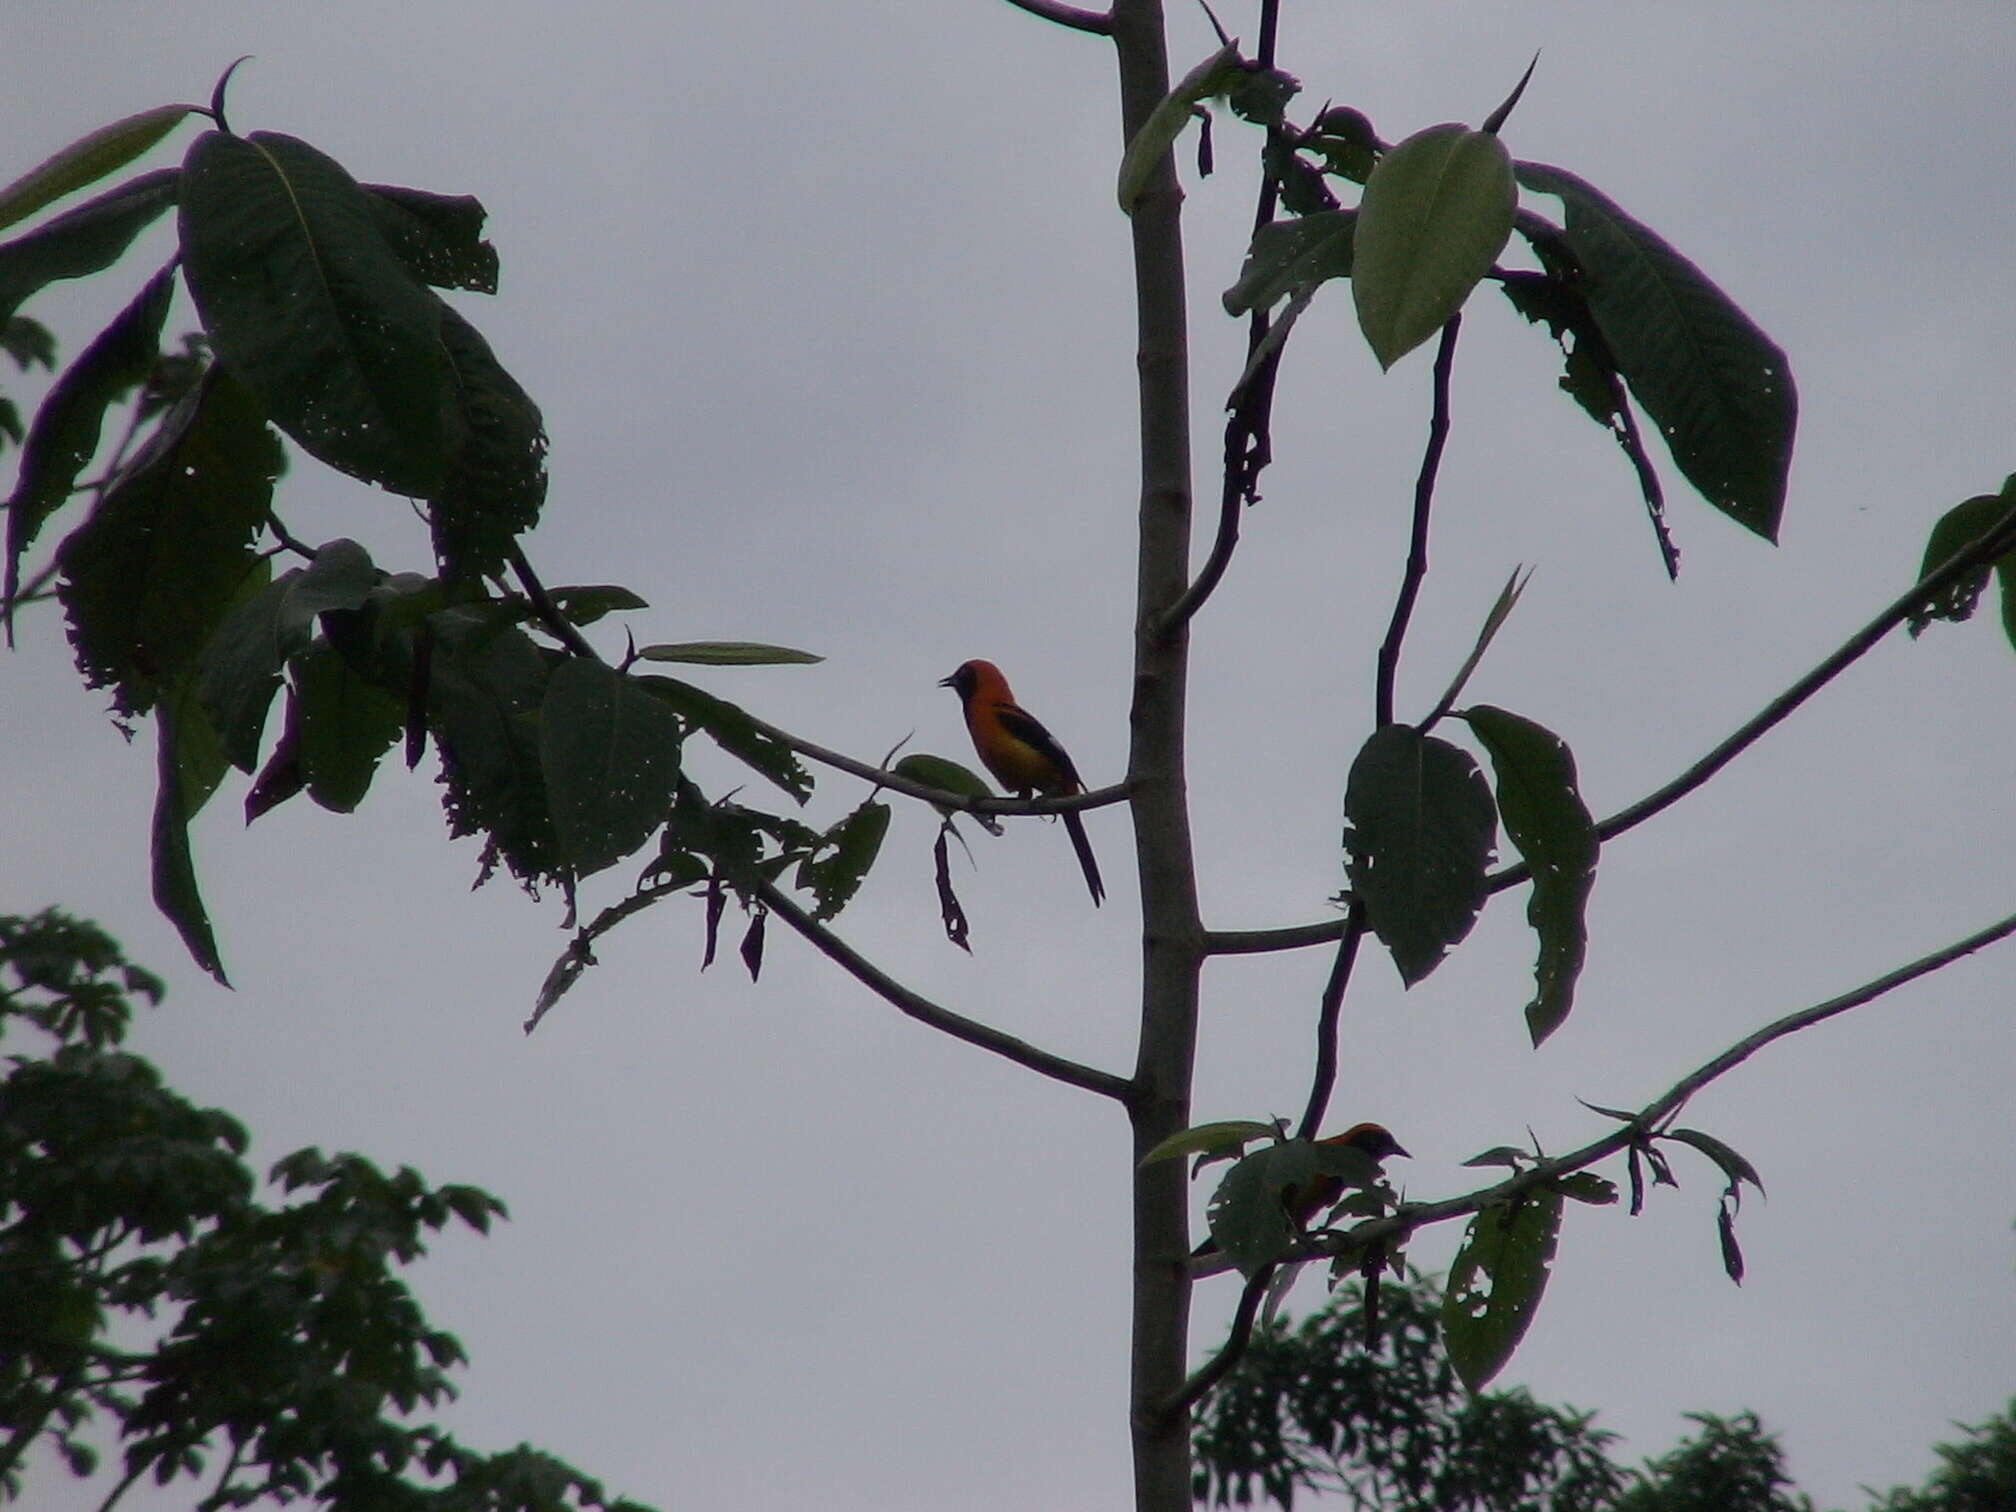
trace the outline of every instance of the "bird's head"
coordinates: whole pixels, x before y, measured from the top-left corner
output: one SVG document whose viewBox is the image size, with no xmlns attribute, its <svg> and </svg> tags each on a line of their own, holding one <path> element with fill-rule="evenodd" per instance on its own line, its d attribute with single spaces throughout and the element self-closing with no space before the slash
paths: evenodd
<svg viewBox="0 0 2016 1512">
<path fill-rule="evenodd" d="M 984 660 L 975 659 L 966 661 L 949 676 L 940 680 L 939 686 L 952 688 L 964 700 L 969 700 L 977 687 L 985 683 L 990 685 L 998 683 L 1005 687 L 1005 683 L 996 665 Z"/>
<path fill-rule="evenodd" d="M 1411 1158 L 1410 1154 L 1384 1126 L 1369 1121 L 1355 1125 L 1339 1134 L 1325 1138 L 1320 1143 L 1335 1145 L 1347 1145 L 1359 1150 L 1376 1164 L 1389 1157 L 1396 1156 Z"/>
</svg>

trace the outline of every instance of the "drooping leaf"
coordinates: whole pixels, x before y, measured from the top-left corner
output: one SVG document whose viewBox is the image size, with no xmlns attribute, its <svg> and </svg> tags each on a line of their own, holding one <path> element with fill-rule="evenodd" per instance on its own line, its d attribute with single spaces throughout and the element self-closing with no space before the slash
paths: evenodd
<svg viewBox="0 0 2016 1512">
<path fill-rule="evenodd" d="M 177 201 L 179 169 L 164 169 L 143 174 L 0 246 L 0 325 L 24 303 L 52 282 L 89 276 L 107 268 L 123 254 L 139 234 Z"/>
<path fill-rule="evenodd" d="M 948 838 L 952 831 L 952 826 L 948 823 L 941 826 L 933 847 L 934 865 L 934 878 L 941 908 L 941 923 L 950 942 L 971 954 L 970 925 L 951 883 Z"/>
<path fill-rule="evenodd" d="M 18 591 L 20 562 L 49 517 L 71 497 L 80 474 L 98 452 L 104 416 L 110 405 L 144 378 L 157 355 L 160 333 L 174 288 L 172 270 L 162 269 L 108 327 L 87 346 L 46 395 L 25 438 L 14 493 L 9 499 L 4 592 L 9 604 Z"/>
<path fill-rule="evenodd" d="M 380 233 L 416 279 L 435 287 L 491 294 L 497 293 L 499 262 L 496 250 L 480 235 L 488 213 L 474 196 L 447 196 L 399 186 L 362 184 Z"/>
<path fill-rule="evenodd" d="M 1561 1193 L 1538 1189 L 1510 1204 L 1489 1206 L 1472 1216 L 1446 1285 L 1441 1312 L 1443 1338 L 1451 1362 L 1469 1392 L 1478 1393 L 1508 1362 L 1536 1313 L 1549 1276 L 1558 1238 L 1563 1202 Z"/>
<path fill-rule="evenodd" d="M 178 104 L 151 108 L 99 128 L 56 153 L 0 191 L 0 229 L 18 222 L 58 199 L 99 180 L 139 157 L 159 142 L 196 107 Z"/>
<path fill-rule="evenodd" d="M 318 644 L 292 664 L 293 695 L 299 710 L 298 755 L 302 778 L 311 798 L 323 808 L 340 813 L 352 812 L 363 801 L 380 759 L 398 742 L 405 712 L 399 699 L 359 675 L 333 647 Z"/>
<path fill-rule="evenodd" d="M 1596 323 L 1572 262 L 1566 271 L 1541 273 L 1518 271 L 1501 273 L 1498 280 L 1505 297 L 1530 322 L 1547 325 L 1564 354 L 1564 372 L 1557 384 L 1589 418 L 1612 438 L 1631 466 L 1669 577 L 1678 578 L 1679 554 L 1665 519 L 1664 488 L 1645 446 L 1631 408 L 1622 371 Z"/>
<path fill-rule="evenodd" d="M 1518 181 L 1531 191 L 1560 197 L 1566 209 L 1564 239 L 1581 268 L 1589 307 L 1632 392 L 1664 437 L 1677 466 L 1704 498 L 1748 529 L 1775 542 L 1782 513 L 1797 421 L 1797 393 L 1785 355 L 1745 313 L 1695 265 L 1585 181 L 1559 167 L 1523 162 L 1516 167 Z"/>
<path fill-rule="evenodd" d="M 637 654 L 641 660 L 723 666 L 814 664 L 824 661 L 823 656 L 791 648 L 759 643 L 708 641 L 656 644 L 641 649 Z"/>
<path fill-rule="evenodd" d="M 269 583 L 270 560 L 261 558 L 247 578 L 236 603 L 225 614 L 203 648 L 195 666 L 195 693 L 229 763 L 250 774 L 257 763 L 265 720 L 287 657 L 306 646 L 306 631 L 292 632 L 282 616 L 292 581 L 300 575 L 297 569 Z"/>
<path fill-rule="evenodd" d="M 1752 1163 L 1719 1138 L 1691 1128 L 1674 1128 L 1661 1137 L 1684 1143 L 1698 1150 L 1714 1162 L 1723 1174 L 1733 1195 L 1738 1194 L 1741 1184 L 1746 1182 L 1756 1187 L 1760 1194 L 1764 1192 L 1764 1184 Z"/>
<path fill-rule="evenodd" d="M 1424 978 L 1470 930 L 1485 896 L 1485 878 L 1495 842 L 1496 812 L 1489 788 L 1475 762 L 1458 747 L 1397 723 L 1374 733 L 1355 758 L 1347 784 L 1345 841 L 1350 886 L 1364 903 L 1372 929 L 1392 955 L 1408 986 Z"/>
<path fill-rule="evenodd" d="M 1577 1171 L 1561 1177 L 1553 1183 L 1554 1189 L 1570 1199 L 1590 1205 L 1610 1205 L 1617 1201 L 1618 1193 L 1615 1183 L 1593 1172 Z"/>
<path fill-rule="evenodd" d="M 1238 281 L 1221 296 L 1225 310 L 1234 318 L 1273 307 L 1278 301 L 1333 278 L 1351 276 L 1354 238 L 1356 210 L 1332 210 L 1266 224 L 1255 232 Z"/>
<path fill-rule="evenodd" d="M 803 804 L 813 791 L 813 780 L 787 744 L 754 725 L 747 714 L 737 706 L 676 679 L 650 673 L 639 677 L 638 682 L 687 720 L 695 724 L 728 751 Z"/>
<path fill-rule="evenodd" d="M 1586 953 L 1586 904 L 1595 879 L 1599 842 L 1596 826 L 1578 791 L 1572 753 L 1560 738 L 1531 720 L 1490 705 L 1477 705 L 1462 714 L 1488 752 L 1495 772 L 1498 807 L 1506 832 L 1532 871 L 1527 915 L 1539 940 L 1535 995 L 1524 1011 L 1536 1047 L 1561 1025 L 1572 1008 L 1574 989 Z"/>
<path fill-rule="evenodd" d="M 193 661 L 258 562 L 251 545 L 266 520 L 274 480 L 285 460 L 254 399 L 224 371 L 214 368 L 202 384 L 171 411 L 95 511 L 61 546 L 62 598 L 78 663 L 91 686 L 115 685 L 115 704 L 124 713 L 140 713 Z"/>
<path fill-rule="evenodd" d="M 1379 161 L 1365 185 L 1354 238 L 1352 283 L 1360 326 L 1376 358 L 1385 369 L 1440 329 L 1460 308 L 1503 249 L 1512 227 L 1517 194 L 1509 155 L 1497 136 L 1453 124 L 1427 128 L 1393 147 Z"/>
<path fill-rule="evenodd" d="M 823 839 L 828 848 L 801 863 L 797 878 L 798 885 L 811 891 L 815 896 L 814 919 L 823 922 L 837 916 L 858 890 L 877 857 L 891 819 L 890 805 L 870 798 L 831 829 Z"/>
<path fill-rule="evenodd" d="M 188 835 L 189 823 L 220 780 L 226 761 L 199 705 L 186 681 L 177 695 L 163 700 L 157 711 L 157 796 L 151 835 L 152 894 L 157 906 L 178 932 L 195 963 L 224 986 L 229 986 L 207 911 L 199 891 Z"/>
<path fill-rule="evenodd" d="M 2016 477 L 1998 495 L 1976 495 L 1949 509 L 1932 528 L 1918 572 L 1921 581 L 1956 555 L 1976 543 L 2016 507 Z M 2006 562 L 2016 567 L 2016 548 L 1949 583 L 1940 593 L 1918 606 L 1911 614 L 1910 632 L 1915 638 L 1935 619 L 1962 622 L 1971 617 L 1992 571 Z M 2005 623 L 2010 618 L 2009 581 L 2005 575 L 2003 582 Z"/>
<path fill-rule="evenodd" d="M 1126 147 L 1118 175 L 1117 196 L 1122 212 L 1131 215 L 1159 164 L 1187 124 L 1199 103 L 1236 85 L 1246 72 L 1235 42 L 1229 43 L 1189 71 L 1157 106 Z"/>
<path fill-rule="evenodd" d="M 627 674 L 586 658 L 569 657 L 551 674 L 541 712 L 541 755 L 553 817 L 564 849 L 578 876 L 591 874 L 636 851 L 667 816 L 678 771 L 682 729 L 676 716 Z"/>
<path fill-rule="evenodd" d="M 266 762 L 254 779 L 244 800 L 244 818 L 248 826 L 264 815 L 304 791 L 305 781 L 299 759 L 299 702 L 290 689 L 286 702 L 281 734 Z"/>
<path fill-rule="evenodd" d="M 179 217 L 187 280 L 217 358 L 255 393 L 274 422 L 306 450 L 335 468 L 400 493 L 430 497 L 441 485 L 462 439 L 442 330 L 445 305 L 416 279 L 384 239 L 370 196 L 334 161 L 295 138 L 265 132 L 240 138 L 210 131 L 197 139 L 185 160 Z"/>
<path fill-rule="evenodd" d="M 451 364 L 460 442 L 430 511 L 436 551 L 449 577 L 492 575 L 503 568 L 516 537 L 536 526 L 545 495 L 547 439 L 538 407 L 497 360 L 481 334 L 454 310 L 430 295 L 438 303 L 441 345 Z"/>
</svg>

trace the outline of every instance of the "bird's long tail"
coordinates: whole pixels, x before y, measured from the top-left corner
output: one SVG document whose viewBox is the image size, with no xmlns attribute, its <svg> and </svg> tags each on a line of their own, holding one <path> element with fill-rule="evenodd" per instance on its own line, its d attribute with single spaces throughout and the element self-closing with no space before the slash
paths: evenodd
<svg viewBox="0 0 2016 1512">
<path fill-rule="evenodd" d="M 1099 868 L 1080 817 L 1076 812 L 1067 812 L 1061 816 L 1080 864 L 1095 906 L 1103 902 L 1105 891 Z"/>
</svg>

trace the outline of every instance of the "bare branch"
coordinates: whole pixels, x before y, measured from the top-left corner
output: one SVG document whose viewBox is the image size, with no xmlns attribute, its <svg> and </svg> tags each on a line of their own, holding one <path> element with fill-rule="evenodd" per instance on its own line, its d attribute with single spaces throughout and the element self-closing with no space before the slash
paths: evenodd
<svg viewBox="0 0 2016 1512">
<path fill-rule="evenodd" d="M 1362 905 L 1354 902 L 1345 922 L 1344 932 L 1322 995 L 1317 1034 L 1317 1055 L 1310 1096 L 1298 1132 L 1300 1138 L 1314 1140 L 1317 1136 L 1334 1084 L 1337 1066 L 1337 1034 L 1342 1002 L 1366 928 L 1366 914 Z"/>
<path fill-rule="evenodd" d="M 1111 19 L 1107 14 L 1060 3 L 1056 0 L 1006 0 L 1010 5 L 1058 25 L 1098 35 L 1110 35 L 1112 30 Z"/>
<path fill-rule="evenodd" d="M 894 980 L 812 917 L 774 884 L 762 883 L 754 891 L 760 901 L 817 949 L 902 1013 L 932 1028 L 989 1051 L 1053 1079 L 1126 1103 L 1134 1090 L 1128 1080 L 1047 1052 L 1011 1035 L 937 1005 Z"/>
<path fill-rule="evenodd" d="M 521 548 L 514 543 L 509 549 L 509 560 L 541 624 L 566 646 L 574 655 L 591 660 L 602 660 L 577 627 L 564 616 L 552 599 Z"/>
<path fill-rule="evenodd" d="M 1200 1400 L 1236 1365 L 1246 1352 L 1260 1305 L 1266 1294 L 1276 1267 L 1266 1266 L 1248 1279 L 1239 1299 L 1225 1342 L 1213 1357 L 1189 1376 L 1175 1397 L 1163 1410 L 1170 1415 L 1180 1414 Z"/>
<path fill-rule="evenodd" d="M 1443 326 L 1433 369 L 1433 396 L 1429 437 L 1417 479 L 1409 552 L 1401 586 L 1388 630 L 1377 657 L 1375 713 L 1378 728 L 1393 724 L 1398 661 L 1412 610 L 1428 568 L 1427 554 L 1430 512 L 1436 478 L 1449 430 L 1449 400 L 1450 378 L 1461 315 L 1453 315 Z"/>
</svg>

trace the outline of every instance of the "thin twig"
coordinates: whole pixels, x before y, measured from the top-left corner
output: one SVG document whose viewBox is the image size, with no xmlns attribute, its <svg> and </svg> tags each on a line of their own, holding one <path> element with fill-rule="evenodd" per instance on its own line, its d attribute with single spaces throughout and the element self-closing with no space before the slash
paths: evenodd
<svg viewBox="0 0 2016 1512">
<path fill-rule="evenodd" d="M 1177 1394 L 1162 1410 L 1171 1415 L 1184 1412 L 1211 1391 L 1245 1354 L 1260 1307 L 1271 1282 L 1275 1267 L 1267 1265 L 1248 1279 L 1242 1292 L 1224 1343 L 1213 1357 L 1189 1376 Z"/>
<path fill-rule="evenodd" d="M 1443 325 L 1433 371 L 1433 396 L 1429 436 L 1416 485 L 1408 559 L 1388 631 L 1378 653 L 1375 704 L 1376 725 L 1382 729 L 1394 722 L 1395 688 L 1399 658 L 1413 608 L 1428 567 L 1427 553 L 1430 513 L 1435 482 L 1448 433 L 1450 376 L 1461 317 L 1458 313 Z"/>
<path fill-rule="evenodd" d="M 1198 575 L 1156 626 L 1157 636 L 1168 637 L 1194 617 L 1221 582 L 1238 542 L 1244 508 L 1259 502 L 1258 477 L 1271 462 L 1271 412 L 1282 346 L 1279 340 L 1268 346 L 1272 318 L 1266 309 L 1254 309 L 1250 319 L 1246 367 L 1228 399 L 1229 414 L 1223 442 L 1220 512 L 1213 544 Z M 1278 203 L 1278 179 L 1264 168 L 1280 146 L 1281 128 L 1270 125 L 1254 219 L 1254 234 L 1271 221 Z M 1262 70 L 1273 68 L 1278 34 L 1279 0 L 1262 0 L 1256 65 Z"/>
<path fill-rule="evenodd" d="M 1695 790 L 1860 658 L 1943 589 L 2016 547 L 2016 506 L 2001 521 L 1894 600 L 1883 611 L 1678 777 L 1597 824 L 1598 837 L 1606 842 L 1647 820 Z M 1211 954 L 1251 954 L 1312 947 L 1341 939 L 1346 921 L 1337 919 L 1274 929 L 1206 932 L 1204 949 Z M 1529 880 L 1530 870 L 1522 860 L 1489 875 L 1486 891 L 1495 894 Z"/>
<path fill-rule="evenodd" d="M 603 660 L 576 626 L 561 612 L 527 559 L 521 547 L 514 543 L 509 550 L 508 559 L 541 624 L 575 655 L 590 660 Z"/>
<path fill-rule="evenodd" d="M 1337 1037 L 1342 1003 L 1367 923 L 1363 905 L 1354 902 L 1345 921 L 1344 932 L 1322 995 L 1317 1034 L 1317 1055 L 1310 1095 L 1298 1133 L 1302 1139 L 1315 1140 L 1332 1092 L 1337 1068 Z"/>
<path fill-rule="evenodd" d="M 1053 1079 L 1126 1103 L 1133 1094 L 1129 1080 L 1052 1054 L 1011 1035 L 937 1005 L 894 980 L 812 917 L 774 884 L 758 883 L 754 896 L 822 953 L 902 1013 L 930 1027 L 996 1054 Z"/>
<path fill-rule="evenodd" d="M 1111 18 L 1105 13 L 1093 11 L 1051 0 L 1007 0 L 1008 4 L 1059 25 L 1097 35 L 1110 35 L 1112 30 Z"/>
</svg>

